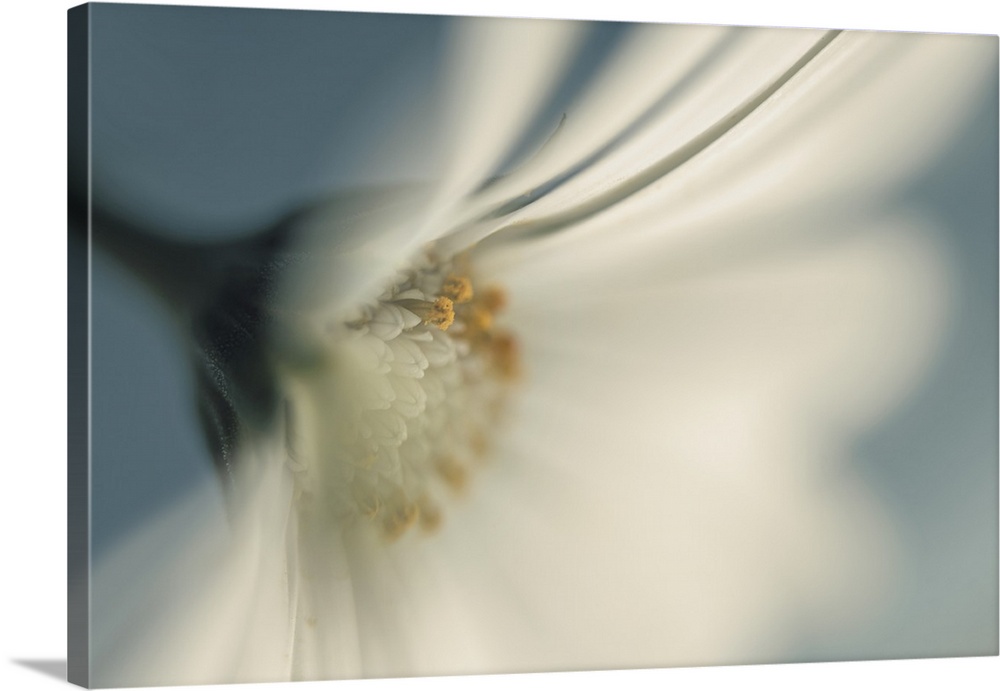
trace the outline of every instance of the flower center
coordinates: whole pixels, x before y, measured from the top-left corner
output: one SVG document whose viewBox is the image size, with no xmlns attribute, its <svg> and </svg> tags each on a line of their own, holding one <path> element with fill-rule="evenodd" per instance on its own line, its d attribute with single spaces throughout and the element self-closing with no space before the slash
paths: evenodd
<svg viewBox="0 0 1000 691">
<path fill-rule="evenodd" d="M 485 460 L 493 431 L 519 367 L 518 346 L 512 335 L 497 326 L 497 315 L 502 312 L 506 296 L 500 287 L 475 285 L 470 264 L 466 258 L 443 261 L 428 253 L 398 275 L 376 300 L 358 307 L 346 320 L 330 327 L 329 356 L 323 375 L 311 387 L 311 435 L 316 442 L 303 453 L 292 453 L 299 465 L 299 485 L 305 501 L 340 519 L 370 521 L 387 539 L 395 540 L 416 524 L 428 531 L 440 525 L 445 498 L 464 491 L 471 473 Z"/>
</svg>

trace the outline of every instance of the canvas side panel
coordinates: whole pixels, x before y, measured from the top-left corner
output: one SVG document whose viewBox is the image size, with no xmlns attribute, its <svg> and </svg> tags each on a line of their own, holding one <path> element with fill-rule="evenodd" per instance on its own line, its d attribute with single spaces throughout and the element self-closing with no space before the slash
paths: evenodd
<svg viewBox="0 0 1000 691">
<path fill-rule="evenodd" d="M 68 282 L 68 364 L 68 608 L 67 675 L 69 683 L 89 687 L 90 539 L 90 471 L 89 460 L 90 438 L 89 334 L 90 314 L 89 290 L 89 179 L 90 7 L 83 5 L 68 10 Z"/>
</svg>

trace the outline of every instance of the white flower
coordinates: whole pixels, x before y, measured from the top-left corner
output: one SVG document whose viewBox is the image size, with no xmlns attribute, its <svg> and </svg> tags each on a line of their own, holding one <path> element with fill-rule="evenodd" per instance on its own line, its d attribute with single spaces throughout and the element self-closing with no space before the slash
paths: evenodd
<svg viewBox="0 0 1000 691">
<path fill-rule="evenodd" d="M 587 85 L 550 141 L 509 175 L 496 175 L 573 59 L 582 24 L 470 19 L 457 30 L 440 120 L 447 148 L 439 181 L 359 216 L 332 205 L 302 222 L 301 261 L 284 279 L 268 350 L 280 402 L 275 424 L 243 432 L 227 522 L 214 487 L 207 487 L 139 533 L 97 571 L 97 597 L 121 599 L 120 621 L 96 621 L 95 670 L 100 684 L 163 684 L 705 664 L 776 661 L 800 632 L 855 624 L 878 600 L 892 566 L 892 526 L 848 465 L 852 440 L 906 396 L 932 354 L 947 311 L 948 267 L 926 221 L 893 204 L 893 194 L 946 144 L 993 57 L 988 43 L 969 37 L 656 26 L 638 28 Z"/>
</svg>

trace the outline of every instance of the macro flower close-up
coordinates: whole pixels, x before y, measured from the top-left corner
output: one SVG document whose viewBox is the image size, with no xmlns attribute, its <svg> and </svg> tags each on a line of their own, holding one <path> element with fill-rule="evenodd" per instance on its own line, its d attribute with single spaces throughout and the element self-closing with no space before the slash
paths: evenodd
<svg viewBox="0 0 1000 691">
<path fill-rule="evenodd" d="M 973 368 L 995 377 L 996 133 L 997 39 L 985 36 L 138 6 L 90 5 L 91 157 L 75 198 L 93 245 L 93 436 L 90 682 L 101 687 L 737 664 L 996 653 L 996 401 Z"/>
</svg>

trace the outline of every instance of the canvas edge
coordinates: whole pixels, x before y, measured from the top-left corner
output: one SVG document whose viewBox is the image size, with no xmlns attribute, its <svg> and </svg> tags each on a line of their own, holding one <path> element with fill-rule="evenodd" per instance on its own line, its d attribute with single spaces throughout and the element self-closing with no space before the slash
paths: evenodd
<svg viewBox="0 0 1000 691">
<path fill-rule="evenodd" d="M 69 179 L 78 171 L 85 172 L 86 190 L 73 189 L 68 183 L 67 255 L 67 570 L 67 682 L 84 687 L 89 687 L 90 547 L 90 387 L 89 212 L 89 177 L 90 5 L 81 5 L 67 10 L 67 163 Z"/>
</svg>

